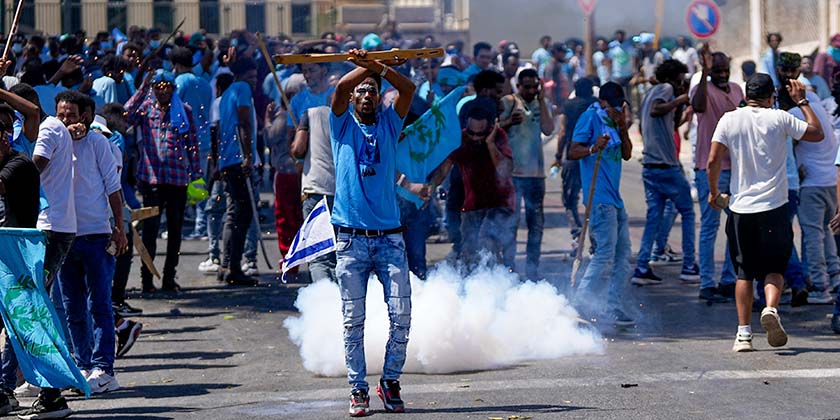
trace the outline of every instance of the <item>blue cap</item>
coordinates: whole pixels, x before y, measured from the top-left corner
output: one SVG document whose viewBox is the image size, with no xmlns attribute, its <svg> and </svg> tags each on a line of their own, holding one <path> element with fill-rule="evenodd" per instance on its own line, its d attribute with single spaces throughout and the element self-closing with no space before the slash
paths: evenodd
<svg viewBox="0 0 840 420">
<path fill-rule="evenodd" d="M 381 46 L 382 44 L 381 38 L 377 34 L 373 33 L 369 33 L 363 38 L 362 43 L 362 49 L 368 50 L 372 50 Z"/>
</svg>

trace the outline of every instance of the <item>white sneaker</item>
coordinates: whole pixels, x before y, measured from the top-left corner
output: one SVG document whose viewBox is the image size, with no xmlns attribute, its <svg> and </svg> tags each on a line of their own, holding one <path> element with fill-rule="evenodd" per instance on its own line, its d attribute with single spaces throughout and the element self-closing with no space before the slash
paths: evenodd
<svg viewBox="0 0 840 420">
<path fill-rule="evenodd" d="M 258 276 L 259 274 L 258 268 L 256 262 L 248 262 L 243 264 L 242 264 L 241 268 L 243 272 L 246 276 Z"/>
<path fill-rule="evenodd" d="M 777 309 L 772 307 L 765 307 L 762 311 L 760 319 L 762 326 L 767 332 L 767 336 L 768 344 L 772 347 L 777 347 L 784 346 L 788 340 L 787 334 L 782 326 Z"/>
<path fill-rule="evenodd" d="M 735 342 L 733 346 L 733 351 L 738 352 L 750 352 L 754 350 L 752 343 L 752 333 L 740 333 L 740 332 L 736 334 L 736 338 Z"/>
<path fill-rule="evenodd" d="M 200 263 L 198 267 L 199 271 L 204 274 L 213 274 L 217 273 L 220 267 L 220 260 L 217 258 L 208 258 L 208 259 Z"/>
<path fill-rule="evenodd" d="M 87 381 L 91 390 L 91 394 L 95 394 L 118 390 L 120 386 L 115 376 L 109 375 L 103 370 L 99 368 L 95 368 L 88 377 Z"/>
<path fill-rule="evenodd" d="M 17 387 L 14 391 L 15 396 L 19 398 L 29 398 L 36 397 L 40 394 L 41 388 L 35 385 L 31 384 L 25 381 L 23 384 Z"/>
</svg>

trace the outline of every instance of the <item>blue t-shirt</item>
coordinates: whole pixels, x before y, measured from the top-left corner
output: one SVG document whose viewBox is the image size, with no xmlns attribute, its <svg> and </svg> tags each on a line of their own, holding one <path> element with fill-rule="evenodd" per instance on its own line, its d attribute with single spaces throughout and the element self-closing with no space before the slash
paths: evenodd
<svg viewBox="0 0 840 420">
<path fill-rule="evenodd" d="M 619 192 L 622 167 L 621 140 L 613 138 L 608 144 L 607 148 L 603 151 L 592 203 L 613 205 L 618 208 L 623 208 L 624 204 Z M 591 105 L 579 118 L 572 137 L 573 142 L 582 143 L 588 147 L 595 144 L 595 140 L 605 132 L 596 110 Z M 584 198 L 585 203 L 588 199 L 589 186 L 592 181 L 592 176 L 597 155 L 597 153 L 579 160 Z"/>
<path fill-rule="evenodd" d="M 175 77 L 176 92 L 180 99 L 191 107 L 193 119 L 200 150 L 205 152 L 210 150 L 211 146 L 210 119 L 210 110 L 213 100 L 212 90 L 208 82 L 192 73 L 182 73 Z"/>
<path fill-rule="evenodd" d="M 251 88 L 245 81 L 236 81 L 229 87 L 221 97 L 219 111 L 220 120 L 219 125 L 220 130 L 219 159 L 219 168 L 223 169 L 227 167 L 242 163 L 238 130 L 239 124 L 238 107 L 250 107 L 252 127 L 251 133 L 252 159 L 254 165 L 258 165 L 258 156 L 256 150 L 256 133 L 257 129 L 256 116 Z"/>
<path fill-rule="evenodd" d="M 396 153 L 398 140 L 404 119 L 391 106 L 378 113 L 378 122 L 374 125 L 365 125 L 356 120 L 352 105 L 341 115 L 337 116 L 330 111 L 330 134 L 335 166 L 335 178 L 336 182 L 335 201 L 332 213 L 332 224 L 339 226 L 366 229 L 383 230 L 396 228 L 401 225 L 396 196 Z M 378 141 L 379 163 L 374 164 L 375 175 L 363 176 L 360 166 L 359 156 L 366 142 L 366 137 L 372 137 Z"/>
<path fill-rule="evenodd" d="M 328 99 L 334 91 L 334 87 L 330 86 L 325 92 L 319 94 L 315 94 L 307 87 L 302 90 L 291 99 L 290 104 L 292 112 L 295 117 L 295 121 L 299 124 L 304 112 L 308 109 L 321 106 L 329 106 Z M 291 118 L 287 118 L 286 123 L 287 126 L 294 126 Z"/>
<path fill-rule="evenodd" d="M 122 104 L 126 103 L 131 96 L 131 91 L 125 81 L 122 83 L 118 83 L 112 78 L 107 76 L 103 76 L 93 80 L 93 90 L 96 91 L 97 96 L 101 97 L 104 103 L 118 103 Z"/>
</svg>

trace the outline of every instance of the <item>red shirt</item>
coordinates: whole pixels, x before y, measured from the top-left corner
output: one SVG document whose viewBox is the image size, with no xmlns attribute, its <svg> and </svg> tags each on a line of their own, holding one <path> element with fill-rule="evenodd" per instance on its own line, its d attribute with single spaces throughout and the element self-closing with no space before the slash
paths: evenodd
<svg viewBox="0 0 840 420">
<path fill-rule="evenodd" d="M 498 174 L 485 144 L 474 142 L 462 133 L 462 145 L 451 154 L 451 158 L 461 171 L 466 195 L 461 212 L 501 207 L 514 208 L 514 188 L 510 172 L 503 175 Z M 508 138 L 503 129 L 497 129 L 495 139 L 495 143 L 501 154 L 511 160 L 511 166 L 513 157 Z"/>
</svg>

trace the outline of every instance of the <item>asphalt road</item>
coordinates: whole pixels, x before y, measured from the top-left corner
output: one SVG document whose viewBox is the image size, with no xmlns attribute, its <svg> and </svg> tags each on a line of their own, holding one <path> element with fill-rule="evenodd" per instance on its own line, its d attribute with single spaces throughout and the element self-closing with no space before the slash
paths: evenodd
<svg viewBox="0 0 840 420">
<path fill-rule="evenodd" d="M 442 375 L 407 374 L 401 379 L 408 413 L 397 415 L 385 414 L 379 401 L 371 401 L 375 419 L 481 419 L 525 416 L 535 419 L 690 419 L 713 418 L 765 419 L 823 419 L 840 417 L 836 390 L 840 388 L 840 368 L 835 364 L 839 338 L 828 329 L 831 306 L 782 307 L 782 318 L 791 338 L 786 347 L 770 349 L 755 317 L 754 321 L 756 353 L 736 354 L 730 351 L 737 323 L 733 303 L 709 306 L 697 299 L 697 288 L 679 284 L 679 265 L 658 271 L 667 279 L 662 286 L 630 289 L 628 300 L 638 316 L 638 327 L 628 330 L 601 329 L 606 346 L 603 354 L 521 363 L 507 369 Z M 128 287 L 133 288 L 131 304 L 143 308 L 144 334 L 126 357 L 117 360 L 116 371 L 123 389 L 87 400 L 74 397 L 69 400 L 77 418 L 138 419 L 345 419 L 349 389 L 344 378 L 317 377 L 303 369 L 300 355 L 282 325 L 284 319 L 295 314 L 293 303 L 301 285 L 284 285 L 272 274 L 262 274 L 262 287 L 230 289 L 196 271 L 204 257 L 205 243 L 188 241 L 184 243 L 178 280 L 186 292 L 174 299 L 140 299 L 138 266 L 136 261 Z M 567 286 L 570 262 L 564 255 L 570 241 L 559 196 L 560 180 L 548 180 L 542 274 L 561 290 Z M 622 188 L 630 216 L 634 252 L 638 250 L 645 214 L 639 162 L 635 159 L 625 166 Z M 429 244 L 429 259 L 439 260 L 448 252 L 448 244 Z M 518 263 L 523 264 L 525 232 L 520 229 Z M 279 255 L 272 235 L 267 244 L 274 262 Z M 678 227 L 672 235 L 671 244 L 679 247 Z"/>
</svg>

